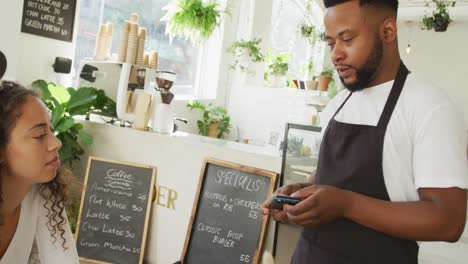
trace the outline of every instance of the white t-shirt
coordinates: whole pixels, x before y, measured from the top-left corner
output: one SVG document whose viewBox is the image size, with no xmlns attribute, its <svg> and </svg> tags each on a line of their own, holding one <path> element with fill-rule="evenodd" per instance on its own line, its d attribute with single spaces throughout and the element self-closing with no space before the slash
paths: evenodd
<svg viewBox="0 0 468 264">
<path fill-rule="evenodd" d="M 442 188 L 453 187 L 468 188 L 467 136 L 467 132 L 463 115 L 443 92 L 431 84 L 421 81 L 412 72 L 407 78 L 386 130 L 383 153 L 383 173 L 386 186 L 391 201 L 415 201 L 419 200 L 417 189 L 427 187 Z M 390 81 L 380 85 L 362 90 L 354 93 L 345 104 L 335 118 L 336 121 L 346 123 L 376 126 L 378 122 L 394 82 Z M 350 93 L 346 88 L 329 103 L 321 115 L 321 125 L 324 129 L 337 109 Z"/>
<path fill-rule="evenodd" d="M 47 215 L 47 210 L 43 206 L 45 201 L 38 191 L 38 187 L 34 187 L 28 194 L 22 202 L 19 220 L 16 231 L 9 246 L 4 255 L 0 260 L 0 264 L 24 264 L 28 263 L 34 239 L 36 239 L 40 260 L 44 264 L 62 264 L 66 263 L 74 264 L 79 262 L 77 251 L 70 229 L 69 225 L 67 220 L 64 226 L 66 243 L 67 250 L 63 250 L 60 232 L 57 232 L 57 241 L 54 243 L 46 224 L 48 220 Z"/>
</svg>

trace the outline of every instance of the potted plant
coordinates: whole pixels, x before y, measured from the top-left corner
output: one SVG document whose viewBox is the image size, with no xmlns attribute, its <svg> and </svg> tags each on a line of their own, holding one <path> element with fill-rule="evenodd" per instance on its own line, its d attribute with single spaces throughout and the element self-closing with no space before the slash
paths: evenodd
<svg viewBox="0 0 468 264">
<path fill-rule="evenodd" d="M 230 123 L 230 119 L 225 108 L 218 106 L 213 106 L 212 103 L 205 105 L 198 101 L 190 102 L 185 105 L 192 110 L 197 108 L 203 112 L 203 119 L 197 121 L 197 124 L 200 134 L 206 136 L 218 138 L 222 138 L 229 133 L 232 126 Z"/>
<path fill-rule="evenodd" d="M 313 75 L 313 62 L 310 58 L 307 63 L 302 67 L 302 71 L 304 78 L 306 89 L 311 90 L 316 90 L 317 88 L 318 83 L 316 80 L 316 76 Z"/>
<path fill-rule="evenodd" d="M 429 30 L 433 29 L 437 32 L 445 32 L 450 22 L 452 21 L 448 12 L 448 8 L 456 5 L 456 1 L 441 0 L 432 0 L 436 7 L 432 12 L 432 15 L 424 15 L 422 21 L 422 25 L 423 23 L 422 29 Z M 429 8 L 429 1 L 424 5 Z"/>
<path fill-rule="evenodd" d="M 171 37 L 176 36 L 180 36 L 186 39 L 190 39 L 193 44 L 199 43 L 209 38 L 220 23 L 220 16 L 221 12 L 217 1 L 211 0 L 212 1 L 194 0 L 173 0 L 166 6 L 162 9 L 168 11 L 161 20 L 163 21 L 167 21 L 166 31 Z"/>
<path fill-rule="evenodd" d="M 267 51 L 265 59 L 266 64 L 266 68 L 264 77 L 265 81 L 269 82 L 271 87 L 281 87 L 286 85 L 286 76 L 288 69 L 288 64 L 287 60 L 289 55 L 285 53 L 276 53 L 272 51 Z"/>
<path fill-rule="evenodd" d="M 233 70 L 238 69 L 242 72 L 246 72 L 251 74 L 254 72 L 249 71 L 247 65 L 247 61 L 244 60 L 248 57 L 251 62 L 263 62 L 266 56 L 262 53 L 259 45 L 262 40 L 261 38 L 255 38 L 252 40 L 248 41 L 241 39 L 233 42 L 231 46 L 226 51 L 234 56 L 234 63 L 229 65 L 229 68 Z"/>
<path fill-rule="evenodd" d="M 289 156 L 295 157 L 299 157 L 303 155 L 304 146 L 303 143 L 304 139 L 299 137 L 294 136 L 290 136 L 292 137 L 288 139 L 287 144 L 286 155 Z M 284 141 L 281 141 L 280 146 L 280 153 L 283 153 L 285 144 L 284 145 Z"/>
<path fill-rule="evenodd" d="M 326 91 L 328 90 L 328 86 L 331 80 L 333 80 L 333 76 L 334 72 L 332 68 L 326 68 L 320 73 L 319 77 L 318 86 L 320 91 Z"/>
</svg>

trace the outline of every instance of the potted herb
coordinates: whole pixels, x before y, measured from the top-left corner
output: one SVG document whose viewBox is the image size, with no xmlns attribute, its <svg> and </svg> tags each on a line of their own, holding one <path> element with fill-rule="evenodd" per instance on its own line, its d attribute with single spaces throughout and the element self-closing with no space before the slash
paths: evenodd
<svg viewBox="0 0 468 264">
<path fill-rule="evenodd" d="M 205 105 L 198 101 L 190 102 L 185 105 L 192 110 L 197 108 L 203 112 L 203 119 L 197 121 L 197 124 L 200 134 L 206 136 L 218 138 L 222 138 L 226 135 L 230 133 L 231 126 L 229 117 L 225 108 L 218 106 L 213 106 L 212 103 Z"/>
<path fill-rule="evenodd" d="M 432 12 L 432 15 L 424 15 L 422 22 L 423 25 L 422 29 L 430 30 L 434 29 L 434 31 L 439 32 L 445 32 L 450 22 L 452 21 L 448 12 L 448 8 L 456 5 L 456 1 L 441 0 L 432 0 L 436 7 Z M 429 8 L 429 1 L 424 5 Z"/>
<path fill-rule="evenodd" d="M 233 42 L 231 46 L 226 51 L 234 56 L 234 63 L 228 66 L 231 70 L 240 69 L 242 72 L 253 73 L 248 70 L 247 65 L 247 61 L 244 59 L 248 57 L 251 62 L 263 62 L 266 56 L 262 53 L 259 45 L 262 40 L 261 38 L 255 38 L 252 40 L 248 41 L 241 39 Z"/>
<path fill-rule="evenodd" d="M 167 11 L 166 15 L 160 20 L 167 21 L 166 33 L 169 33 L 170 37 L 176 36 L 180 36 L 186 39 L 190 39 L 193 44 L 199 43 L 209 38 L 220 23 L 220 11 L 218 10 L 219 6 L 217 2 L 213 0 L 208 1 L 196 0 L 173 0 L 166 6 L 162 9 Z"/>
<path fill-rule="evenodd" d="M 287 60 L 289 55 L 285 53 L 276 53 L 272 51 L 267 51 L 265 59 L 266 64 L 266 68 L 264 77 L 265 81 L 269 82 L 271 87 L 283 87 L 286 83 L 286 75 L 288 71 L 288 64 Z"/>
<path fill-rule="evenodd" d="M 318 84 L 319 90 L 323 91 L 327 91 L 328 90 L 328 86 L 331 80 L 333 80 L 333 78 L 334 70 L 331 68 L 325 68 L 320 74 Z"/>
<path fill-rule="evenodd" d="M 292 137 L 288 139 L 287 143 L 286 156 L 298 157 L 303 156 L 304 152 L 303 150 L 305 149 L 303 143 L 304 139 L 299 137 L 294 136 L 290 136 Z M 284 141 L 281 141 L 280 146 L 280 153 L 283 153 L 285 144 L 284 145 Z M 309 147 L 309 151 L 310 153 L 310 149 Z"/>
<path fill-rule="evenodd" d="M 304 76 L 304 80 L 306 88 L 306 89 L 311 90 L 316 90 L 317 88 L 318 83 L 316 80 L 316 76 L 313 75 L 313 70 L 314 70 L 313 66 L 313 62 L 310 58 L 307 63 L 302 68 L 302 72 Z"/>
</svg>

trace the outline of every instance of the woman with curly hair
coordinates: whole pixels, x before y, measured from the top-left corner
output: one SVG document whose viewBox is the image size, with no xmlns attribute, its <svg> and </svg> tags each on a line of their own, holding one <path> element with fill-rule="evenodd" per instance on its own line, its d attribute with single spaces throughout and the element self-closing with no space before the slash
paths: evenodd
<svg viewBox="0 0 468 264">
<path fill-rule="evenodd" d="M 22 264 L 30 263 L 31 252 L 38 252 L 40 263 L 47 264 L 79 263 L 78 257 L 64 208 L 64 203 L 66 192 L 65 184 L 57 173 L 60 163 L 57 151 L 61 148 L 61 143 L 53 134 L 48 110 L 38 97 L 36 93 L 14 82 L 2 81 L 0 85 L 0 264 Z"/>
</svg>

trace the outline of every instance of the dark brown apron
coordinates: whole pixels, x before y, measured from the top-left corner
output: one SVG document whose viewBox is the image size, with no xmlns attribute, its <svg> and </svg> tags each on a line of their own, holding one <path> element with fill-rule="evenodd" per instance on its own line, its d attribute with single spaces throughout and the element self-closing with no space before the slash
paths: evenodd
<svg viewBox="0 0 468 264">
<path fill-rule="evenodd" d="M 334 118 L 353 93 L 348 96 L 335 113 L 329 123 L 324 135 L 320 151 L 316 177 L 316 184 L 323 185 L 329 185 L 379 199 L 389 201 L 390 199 L 385 185 L 382 166 L 384 141 L 386 129 L 408 74 L 408 70 L 401 61 L 397 75 L 377 126 L 360 125 L 337 122 Z M 319 264 L 412 264 L 418 263 L 418 246 L 416 242 L 396 238 L 366 227 L 346 219 L 342 218 L 315 228 L 305 227 L 299 240 L 291 263 L 298 264 L 308 263 Z"/>
</svg>

